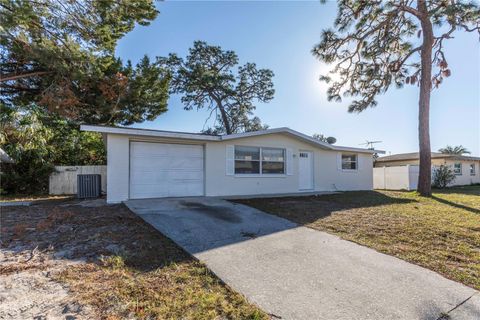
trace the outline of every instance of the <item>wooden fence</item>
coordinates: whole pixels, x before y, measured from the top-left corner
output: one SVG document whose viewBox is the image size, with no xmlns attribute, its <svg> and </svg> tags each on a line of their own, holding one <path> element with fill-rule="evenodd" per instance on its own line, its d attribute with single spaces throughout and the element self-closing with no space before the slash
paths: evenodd
<svg viewBox="0 0 480 320">
<path fill-rule="evenodd" d="M 101 189 L 104 194 L 106 191 L 106 180 L 107 166 L 98 165 L 96 166 L 55 166 L 55 171 L 50 175 L 49 180 L 49 194 L 53 195 L 72 194 L 77 194 L 77 174 L 101 174 Z"/>
</svg>

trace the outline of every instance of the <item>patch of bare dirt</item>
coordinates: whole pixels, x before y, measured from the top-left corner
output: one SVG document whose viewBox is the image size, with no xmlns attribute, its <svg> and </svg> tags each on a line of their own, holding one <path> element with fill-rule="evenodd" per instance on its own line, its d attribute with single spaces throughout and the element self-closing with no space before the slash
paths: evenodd
<svg viewBox="0 0 480 320">
<path fill-rule="evenodd" d="M 37 261 L 33 261 L 25 262 L 24 258 L 28 259 L 29 253 L 10 254 L 2 252 L 0 258 L 2 262 L 2 273 L 0 277 L 0 319 L 66 319 L 70 320 L 79 319 L 90 319 L 95 318 L 95 314 L 89 307 L 82 305 L 75 299 L 69 295 L 69 290 L 51 277 L 64 270 L 69 263 L 66 261 L 50 261 L 47 257 L 43 262 Z M 38 254 L 39 257 L 44 254 Z"/>
<path fill-rule="evenodd" d="M 121 250 L 121 245 L 101 236 L 103 227 L 101 219 L 95 222 L 95 215 L 105 216 L 105 212 L 113 214 L 108 219 L 116 219 L 115 212 L 125 210 L 118 206 L 106 206 L 103 199 L 92 201 L 71 201 L 42 203 L 30 206 L 0 208 L 0 319 L 67 319 L 71 320 L 99 318 L 91 307 L 81 304 L 70 292 L 67 286 L 57 281 L 57 276 L 70 267 L 99 259 L 103 255 Z M 109 232 L 120 231 L 109 225 Z"/>
<path fill-rule="evenodd" d="M 86 201 L 67 200 L 36 203 L 32 206 L 10 207 L 1 207 L 0 224 L 0 319 L 51 319 L 56 320 L 97 319 L 268 319 L 267 315 L 240 295 L 226 286 L 202 264 L 189 255 L 174 243 L 130 211 L 123 205 L 108 205 L 101 199 Z"/>
</svg>

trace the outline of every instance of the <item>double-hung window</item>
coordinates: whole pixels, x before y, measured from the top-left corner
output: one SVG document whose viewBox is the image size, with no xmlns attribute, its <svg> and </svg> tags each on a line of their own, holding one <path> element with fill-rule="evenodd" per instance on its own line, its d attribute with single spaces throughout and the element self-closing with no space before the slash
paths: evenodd
<svg viewBox="0 0 480 320">
<path fill-rule="evenodd" d="M 357 170 L 358 168 L 358 158 L 356 154 L 342 154 L 341 162 L 342 168 L 342 170 Z"/>
<path fill-rule="evenodd" d="M 455 163 L 454 166 L 454 170 L 453 170 L 455 175 L 462 175 L 462 164 L 460 163 Z"/>
<path fill-rule="evenodd" d="M 260 149 L 261 148 L 257 147 L 235 146 L 235 174 L 260 174 Z"/>
<path fill-rule="evenodd" d="M 261 175 L 278 174 L 285 174 L 285 149 L 279 148 L 256 147 L 244 146 L 235 146 L 235 174 L 257 174 Z"/>
<path fill-rule="evenodd" d="M 262 158 L 261 166 L 262 170 L 262 174 L 285 174 L 285 150 L 277 148 L 261 148 Z"/>
<path fill-rule="evenodd" d="M 473 163 L 471 164 L 470 165 L 470 175 L 474 176 L 476 173 L 476 168 L 474 163 Z"/>
</svg>

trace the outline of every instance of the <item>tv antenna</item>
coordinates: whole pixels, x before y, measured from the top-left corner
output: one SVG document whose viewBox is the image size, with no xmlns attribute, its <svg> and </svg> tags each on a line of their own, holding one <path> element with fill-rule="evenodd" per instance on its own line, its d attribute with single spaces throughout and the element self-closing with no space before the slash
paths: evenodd
<svg viewBox="0 0 480 320">
<path fill-rule="evenodd" d="M 374 145 L 380 143 L 382 143 L 382 141 L 372 141 L 366 140 L 366 142 L 364 143 L 359 144 L 359 145 L 363 145 L 367 148 L 371 150 L 374 150 L 375 149 Z"/>
</svg>

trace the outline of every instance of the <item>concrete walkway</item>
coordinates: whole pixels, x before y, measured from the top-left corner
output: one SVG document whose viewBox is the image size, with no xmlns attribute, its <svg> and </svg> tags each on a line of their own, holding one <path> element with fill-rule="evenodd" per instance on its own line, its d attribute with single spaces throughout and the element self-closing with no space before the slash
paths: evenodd
<svg viewBox="0 0 480 320">
<path fill-rule="evenodd" d="M 419 320 L 455 319 L 469 320 L 480 319 L 480 292 L 444 278 L 436 273 L 326 233 L 299 226 L 291 222 L 250 207 L 214 198 L 165 199 L 131 200 L 126 203 L 130 209 L 204 263 L 225 282 L 267 312 L 282 319 L 326 319 L 331 320 L 350 319 L 392 319 Z M 450 318 L 442 318 L 447 313 Z"/>
</svg>

